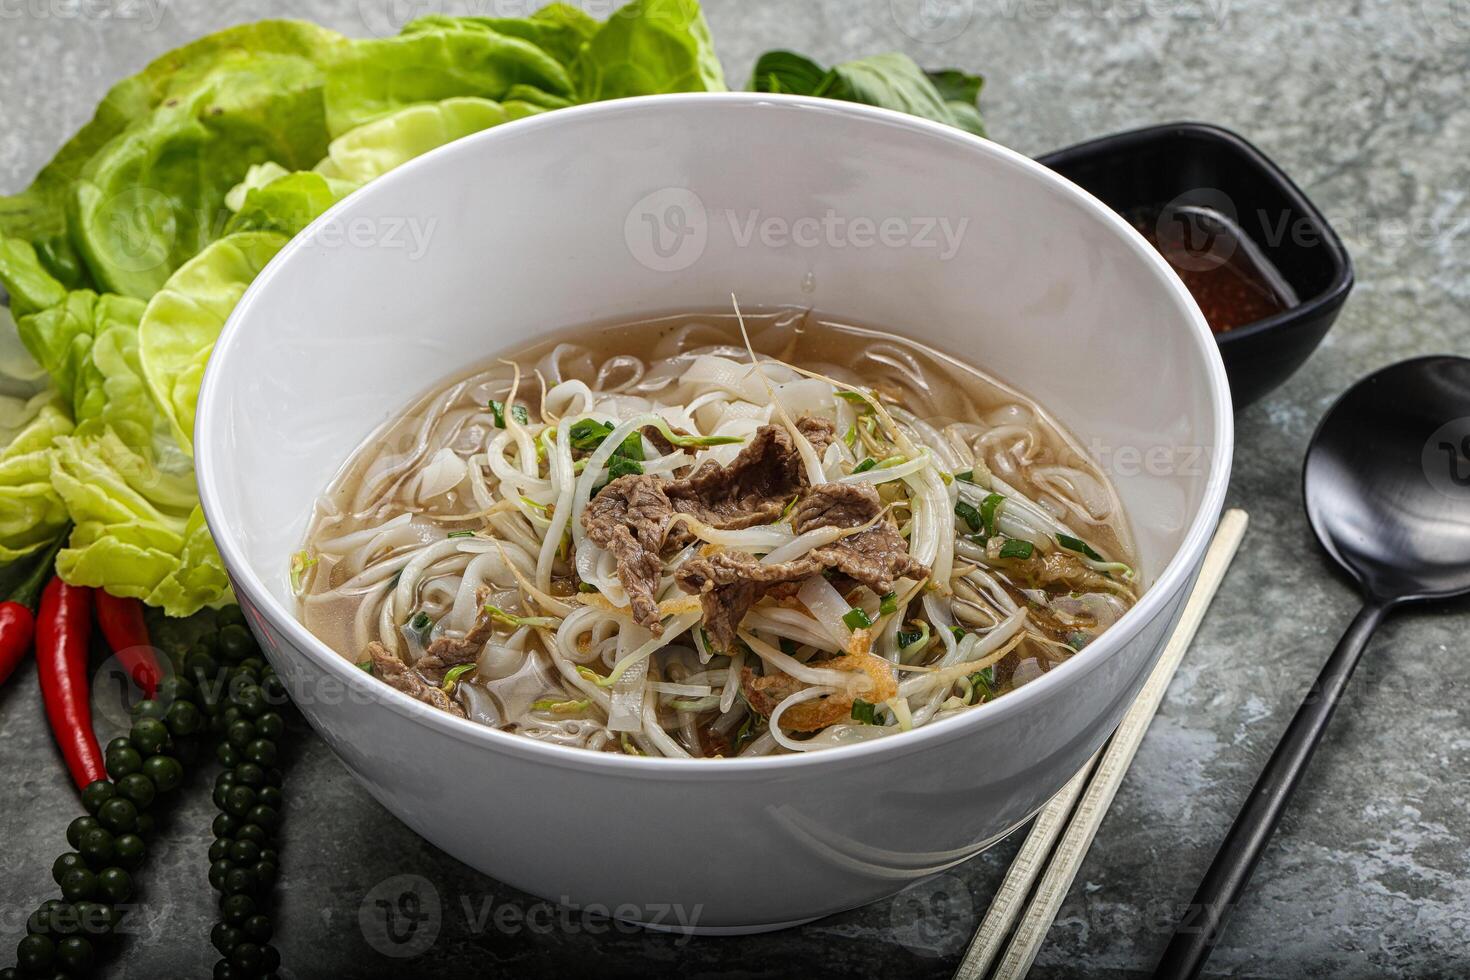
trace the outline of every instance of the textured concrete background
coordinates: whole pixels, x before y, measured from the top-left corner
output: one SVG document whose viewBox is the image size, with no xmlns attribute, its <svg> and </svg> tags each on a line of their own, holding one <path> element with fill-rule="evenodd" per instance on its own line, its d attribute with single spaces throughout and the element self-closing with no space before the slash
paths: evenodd
<svg viewBox="0 0 1470 980">
<path fill-rule="evenodd" d="M 900 48 L 927 66 L 963 65 L 989 76 L 983 107 L 994 138 L 1031 154 L 1136 125 L 1185 118 L 1215 121 L 1246 134 L 1293 175 L 1339 230 L 1358 263 L 1358 286 L 1337 327 L 1305 369 L 1269 399 L 1241 413 L 1231 501 L 1253 515 L 1247 542 L 1137 759 L 1037 962 L 1034 977 L 1126 977 L 1148 970 L 1260 766 L 1355 606 L 1353 590 L 1331 574 L 1313 545 L 1296 497 L 1301 452 L 1322 410 L 1356 377 L 1401 357 L 1470 347 L 1470 100 L 1470 4 L 1462 0 L 947 0 L 707 1 L 708 14 L 732 83 L 743 84 L 756 53 L 786 45 L 826 61 Z M 1011 842 L 894 900 L 771 937 L 687 941 L 562 919 L 534 900 L 464 868 L 389 819 L 316 739 L 308 739 L 290 773 L 280 941 L 290 976 L 622 975 L 948 977 L 1015 847 Z M 1470 605 L 1405 613 L 1384 628 L 1210 969 L 1235 977 L 1470 976 L 1470 718 L 1465 641 Z M 439 9 L 437 0 L 141 0 L 91 5 L 62 0 L 0 0 L 0 187 L 17 190 L 87 116 L 106 87 L 161 52 L 212 29 L 259 16 L 304 16 L 356 35 L 385 30 L 414 13 Z M 0 767 L 12 788 L 0 813 L 0 925 L 8 962 L 26 910 L 52 892 L 48 871 L 76 803 L 44 726 L 32 668 L 0 690 Z M 205 976 L 214 956 L 207 939 L 214 904 L 205 880 L 209 803 L 201 791 L 159 838 L 121 973 L 131 977 Z M 412 873 L 433 880 L 443 909 L 437 941 L 418 960 L 389 959 L 373 949 L 358 926 L 358 911 L 382 880 Z M 516 3 L 473 0 L 450 11 L 515 12 Z"/>
</svg>

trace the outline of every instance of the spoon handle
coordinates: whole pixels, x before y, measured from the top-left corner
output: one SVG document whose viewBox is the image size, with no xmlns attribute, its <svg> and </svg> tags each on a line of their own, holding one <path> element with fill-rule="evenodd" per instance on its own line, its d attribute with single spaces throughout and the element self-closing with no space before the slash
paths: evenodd
<svg viewBox="0 0 1470 980">
<path fill-rule="evenodd" d="M 1265 849 L 1328 724 L 1367 643 L 1389 607 L 1370 599 L 1348 628 L 1297 711 L 1224 840 L 1156 968 L 1155 980 L 1192 980 L 1197 977 Z"/>
</svg>

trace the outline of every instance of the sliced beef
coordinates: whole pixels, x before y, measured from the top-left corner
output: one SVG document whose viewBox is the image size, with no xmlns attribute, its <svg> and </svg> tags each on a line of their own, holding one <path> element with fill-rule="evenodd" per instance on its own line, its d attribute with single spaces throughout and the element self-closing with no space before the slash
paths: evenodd
<svg viewBox="0 0 1470 980">
<path fill-rule="evenodd" d="M 728 651 L 734 648 L 738 626 L 751 607 L 774 588 L 804 580 L 831 568 L 881 594 L 891 591 L 897 578 L 927 576 L 929 570 L 907 554 L 907 543 L 891 524 L 880 522 L 867 529 L 811 551 L 791 561 L 765 565 L 747 552 L 728 551 L 686 560 L 675 576 L 682 590 L 700 597 L 705 626 L 716 649 Z M 882 506 L 876 490 L 871 486 L 828 483 L 803 490 L 792 512 L 793 529 L 799 534 L 824 527 L 851 528 L 870 523 L 881 514 Z"/>
<path fill-rule="evenodd" d="M 476 622 L 466 634 L 459 637 L 441 636 L 430 642 L 423 655 L 412 666 L 421 673 L 430 675 L 476 660 L 481 650 L 494 632 L 494 620 L 483 608 L 489 590 L 481 587 L 479 597 L 482 608 Z"/>
<path fill-rule="evenodd" d="M 736 529 L 771 523 L 778 519 L 791 499 L 807 482 L 799 451 L 787 430 L 780 425 L 766 425 L 759 428 L 749 442 L 729 465 L 707 462 L 686 479 L 671 481 L 666 485 L 666 493 L 676 509 L 712 526 L 724 529 Z M 796 424 L 798 430 L 821 454 L 830 443 L 834 430 L 833 423 L 823 418 L 803 417 Z"/>
<path fill-rule="evenodd" d="M 775 587 L 804 580 L 822 569 L 820 563 L 805 557 L 790 562 L 762 565 L 753 555 L 736 551 L 727 551 L 687 560 L 676 573 L 676 581 L 685 592 L 700 596 L 704 626 L 716 650 L 730 651 L 736 646 L 738 626 L 750 608 Z"/>
<path fill-rule="evenodd" d="M 460 717 L 465 717 L 465 713 L 458 703 L 440 688 L 425 681 L 419 673 L 392 654 L 379 641 L 368 644 L 367 652 L 372 663 L 374 676 L 393 687 L 426 704 Z"/>
<path fill-rule="evenodd" d="M 930 574 L 928 568 L 908 555 L 907 543 L 894 526 L 886 521 L 880 521 L 871 527 L 813 550 L 810 555 L 825 567 L 834 569 L 866 586 L 880 595 L 892 590 L 896 580 L 905 577 L 920 579 Z M 792 516 L 793 529 L 799 534 L 823 527 L 852 528 L 873 521 L 883 511 L 877 489 L 866 485 L 829 483 L 806 489 L 797 503 Z"/>
<path fill-rule="evenodd" d="M 629 596 L 634 620 L 656 633 L 661 630 L 655 597 L 662 565 L 660 554 L 667 548 L 681 548 L 695 538 L 684 526 L 669 527 L 674 516 L 682 512 L 715 529 L 738 529 L 773 523 L 807 482 L 796 445 L 783 426 L 763 425 L 729 465 L 707 462 L 687 478 L 668 480 L 652 475 L 628 475 L 609 482 L 589 503 L 580 519 L 592 542 L 614 554 L 621 584 Z M 834 425 L 827 419 L 804 417 L 795 425 L 819 452 L 824 452 L 833 437 Z"/>
<path fill-rule="evenodd" d="M 614 554 L 620 581 L 629 597 L 634 620 L 657 634 L 661 629 L 655 597 L 662 569 L 662 561 L 659 555 L 673 510 L 663 488 L 666 481 L 655 475 L 628 475 L 612 481 L 588 503 L 580 519 L 591 541 Z"/>
</svg>

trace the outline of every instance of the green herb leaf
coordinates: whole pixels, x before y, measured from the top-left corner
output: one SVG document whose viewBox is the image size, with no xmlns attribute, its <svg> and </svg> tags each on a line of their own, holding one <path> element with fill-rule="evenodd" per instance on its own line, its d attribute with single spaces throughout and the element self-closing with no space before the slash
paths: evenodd
<svg viewBox="0 0 1470 980">
<path fill-rule="evenodd" d="M 1099 554 L 1084 541 L 1078 538 L 1059 533 L 1055 536 L 1059 545 L 1067 550 L 1079 553 L 1094 561 L 1104 561 L 1103 557 Z"/>
<path fill-rule="evenodd" d="M 854 698 L 851 710 L 851 717 L 862 725 L 876 725 L 875 705 L 860 698 Z"/>
<path fill-rule="evenodd" d="M 963 520 L 973 532 L 981 531 L 985 524 L 982 513 L 972 505 L 960 499 L 955 505 L 955 514 Z"/>
<path fill-rule="evenodd" d="M 487 405 L 491 410 L 495 426 L 502 429 L 506 428 L 505 411 L 505 404 L 497 400 L 491 399 Z M 511 416 L 518 424 L 525 425 L 529 423 L 529 413 L 525 406 L 519 405 L 512 405 L 510 411 Z"/>
<path fill-rule="evenodd" d="M 997 532 L 997 518 L 999 509 L 1006 499 L 999 494 L 990 493 L 981 501 L 980 512 L 986 537 L 994 537 Z"/>
<path fill-rule="evenodd" d="M 446 671 L 442 685 L 442 690 L 446 693 L 453 693 L 455 686 L 463 676 L 477 669 L 477 665 L 472 663 L 455 666 Z"/>
<path fill-rule="evenodd" d="M 875 397 L 870 394 L 856 391 L 844 390 L 835 391 L 836 396 L 858 407 L 862 410 L 871 411 Z"/>
<path fill-rule="evenodd" d="M 1034 545 L 1029 541 L 1018 539 L 1009 539 L 1004 542 L 999 552 L 999 557 L 1003 559 L 1030 559 L 1035 551 Z"/>
<path fill-rule="evenodd" d="M 572 424 L 568 431 L 571 448 L 579 451 L 590 452 L 596 449 L 601 443 L 613 430 L 614 426 L 610 423 L 602 423 L 592 419 L 582 419 Z"/>
<path fill-rule="evenodd" d="M 852 630 L 865 629 L 872 626 L 872 621 L 868 614 L 862 609 L 858 607 L 854 607 L 842 617 L 843 622 Z"/>
</svg>

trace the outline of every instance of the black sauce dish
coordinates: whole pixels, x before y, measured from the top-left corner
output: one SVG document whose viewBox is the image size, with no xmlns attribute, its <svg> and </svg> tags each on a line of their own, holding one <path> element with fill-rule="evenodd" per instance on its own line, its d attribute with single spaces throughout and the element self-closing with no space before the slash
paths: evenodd
<svg viewBox="0 0 1470 980">
<path fill-rule="evenodd" d="M 1183 122 L 1154 126 L 1095 139 L 1038 157 L 1039 162 L 1074 182 L 1129 219 L 1163 252 L 1193 291 L 1213 325 L 1216 317 L 1195 284 L 1227 264 L 1232 277 L 1219 301 L 1237 300 L 1249 321 L 1216 334 L 1237 412 L 1284 382 L 1310 356 L 1334 322 L 1355 281 L 1350 256 L 1322 214 L 1280 168 L 1243 137 L 1214 125 Z M 1245 297 L 1255 281 L 1263 295 Z M 1159 246 L 1167 235 L 1170 247 Z"/>
</svg>

